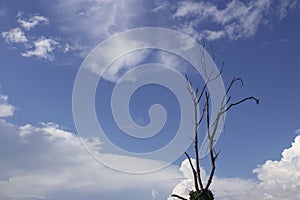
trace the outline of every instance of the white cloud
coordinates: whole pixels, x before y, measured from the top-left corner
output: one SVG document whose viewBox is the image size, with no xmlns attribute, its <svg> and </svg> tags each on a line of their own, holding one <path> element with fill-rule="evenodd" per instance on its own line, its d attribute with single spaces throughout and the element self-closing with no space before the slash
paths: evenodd
<svg viewBox="0 0 300 200">
<path fill-rule="evenodd" d="M 155 13 L 160 11 L 162 10 L 166 10 L 164 9 L 170 8 L 171 4 L 169 2 L 165 1 L 161 2 L 156 2 L 155 7 L 150 11 Z"/>
<path fill-rule="evenodd" d="M 19 126 L 9 123 L 4 120 L 0 120 L 0 193 L 1 199 L 15 199 L 56 198 L 67 194 L 74 198 L 82 194 L 86 200 L 91 194 L 96 194 L 97 198 L 88 198 L 91 199 L 98 199 L 102 197 L 103 193 L 115 194 L 106 199 L 119 199 L 126 195 L 122 191 L 129 190 L 137 190 L 137 192 L 144 192 L 145 196 L 149 199 L 154 195 L 156 199 L 164 199 L 170 192 L 171 188 L 179 182 L 173 178 L 182 177 L 176 166 L 172 166 L 158 172 L 141 175 L 135 175 L 118 172 L 108 169 L 95 160 L 86 152 L 77 136 L 60 128 L 59 126 L 53 123 L 45 123 L 38 127 L 28 124 L 23 126 Z M 135 163 L 148 164 L 154 164 L 159 161 L 144 160 L 135 158 Z M 94 139 L 90 139 L 89 142 L 96 152 L 101 143 Z M 120 165 L 124 165 L 131 164 L 132 158 L 120 158 Z"/>
<path fill-rule="evenodd" d="M 6 117 L 13 116 L 15 109 L 15 107 L 10 104 L 9 104 L 8 100 L 8 96 L 4 95 L 3 96 L 0 92 L 0 117 Z"/>
<path fill-rule="evenodd" d="M 21 29 L 17 27 L 17 28 L 10 29 L 9 31 L 5 31 L 1 33 L 1 35 L 5 40 L 8 43 L 26 43 L 28 40 L 24 33 Z"/>
<path fill-rule="evenodd" d="M 180 2 L 178 7 L 176 11 L 172 17 L 181 19 L 184 23 L 183 25 L 179 25 L 179 27 L 182 27 L 182 31 L 188 30 L 194 34 L 194 35 L 198 35 L 198 39 L 204 38 L 209 40 L 218 39 L 222 37 L 226 36 L 230 39 L 237 39 L 243 37 L 248 37 L 253 36 L 256 32 L 259 26 L 263 21 L 265 16 L 268 12 L 271 2 L 270 0 L 259 0 L 251 1 L 247 4 L 242 2 L 238 0 L 233 0 L 227 4 L 225 8 L 220 9 L 215 5 L 209 2 L 194 2 L 188 1 Z M 204 30 L 204 32 L 200 31 L 201 25 L 208 22 L 217 24 L 219 26 L 219 30 L 211 31 L 213 30 Z"/>
<path fill-rule="evenodd" d="M 249 1 L 235 0 L 225 1 L 229 2 L 220 8 L 217 1 L 190 1 L 156 0 L 150 3 L 149 2 L 134 0 L 122 0 L 124 1 L 112 0 L 107 1 L 101 0 L 92 0 L 87 2 L 83 0 L 77 0 L 75 1 L 59 1 L 55 4 L 50 4 L 51 11 L 55 12 L 59 20 L 55 20 L 60 24 L 56 24 L 64 34 L 70 35 L 70 43 L 81 56 L 86 56 L 91 49 L 100 42 L 112 35 L 128 29 L 145 26 L 153 26 L 153 22 L 158 26 L 175 29 L 185 33 L 196 39 L 217 40 L 222 38 L 234 40 L 251 37 L 255 35 L 261 25 L 265 25 L 272 21 L 274 16 L 278 15 L 277 13 L 279 2 L 268 0 L 253 0 Z M 295 2 L 298 0 L 287 0 L 290 2 L 288 8 L 293 7 L 298 7 Z M 286 6 L 282 6 L 282 10 L 286 10 Z M 276 11 L 270 10 L 276 8 Z"/>
<path fill-rule="evenodd" d="M 194 189 L 193 175 L 190 166 L 189 162 L 187 159 L 183 161 L 181 165 L 180 170 L 183 174 L 186 179 L 181 182 L 173 189 L 172 194 L 176 194 L 186 198 L 188 198 L 188 195 L 190 191 Z M 206 173 L 204 169 L 202 167 L 201 170 L 201 178 L 205 180 L 206 180 Z M 196 161 L 193 159 L 192 158 L 192 162 L 195 167 L 195 165 Z M 168 200 L 173 200 L 173 198 L 169 197 Z"/>
<path fill-rule="evenodd" d="M 53 52 L 58 46 L 59 48 L 59 42 L 53 39 L 42 37 L 41 38 L 33 42 L 34 46 L 33 49 L 29 49 L 25 52 L 21 54 L 24 57 L 30 57 L 35 56 L 41 58 L 47 59 L 49 60 L 53 60 L 54 56 L 53 57 Z"/>
<path fill-rule="evenodd" d="M 41 24 L 49 24 L 49 19 L 43 16 L 39 15 L 35 15 L 26 19 L 23 18 L 23 13 L 19 12 L 17 15 L 17 21 L 20 26 L 11 29 L 7 31 L 2 32 L 1 35 L 4 39 L 6 43 L 16 43 L 21 44 L 16 49 L 20 50 L 22 57 L 30 57 L 34 56 L 45 59 L 50 60 L 54 60 L 54 50 L 60 50 L 59 52 L 67 53 L 75 48 L 64 41 L 63 43 L 59 37 L 55 37 L 55 39 L 51 39 L 54 37 L 49 37 L 38 35 L 34 35 L 30 32 L 25 32 L 29 35 L 25 36 L 24 30 L 28 31 L 37 26 Z"/>
<path fill-rule="evenodd" d="M 277 161 L 273 161 L 269 160 L 262 165 L 252 171 L 257 174 L 259 180 L 261 181 L 259 185 L 271 196 L 275 199 L 300 199 L 300 170 L 299 172 L 300 166 L 300 136 L 296 136 L 296 137 L 290 148 L 286 149 L 282 152 L 282 156 L 281 160 Z"/>
<path fill-rule="evenodd" d="M 45 17 L 40 15 L 36 15 L 31 17 L 27 19 L 23 19 L 22 16 L 22 14 L 18 14 L 18 18 L 17 20 L 21 27 L 28 31 L 29 30 L 40 24 L 47 24 L 45 25 L 49 24 L 49 22 L 48 18 Z"/>
<path fill-rule="evenodd" d="M 141 1 L 123 0 L 125 1 L 111 0 L 107 1 L 103 0 L 92 0 L 87 3 L 86 1 L 82 0 L 78 0 L 76 1 L 60 1 L 53 5 L 53 9 L 60 14 L 61 19 L 64 25 L 68 24 L 67 30 L 62 27 L 62 29 L 67 32 L 82 32 L 93 38 L 106 37 L 112 34 L 121 30 L 125 30 L 130 24 L 132 19 L 140 12 L 137 8 L 141 5 Z M 72 22 L 76 21 L 76 23 Z"/>
<path fill-rule="evenodd" d="M 201 32 L 203 38 L 205 38 L 210 41 L 219 39 L 224 37 L 227 34 L 223 31 L 217 31 L 205 30 Z"/>
<path fill-rule="evenodd" d="M 74 1 L 59 1 L 55 4 L 51 4 L 50 8 L 55 13 L 59 20 L 57 25 L 63 33 L 69 35 L 71 43 L 70 43 L 74 48 L 80 52 L 80 56 L 86 56 L 93 47 L 113 34 L 132 28 L 136 27 L 136 22 L 140 20 L 144 20 L 143 16 L 147 10 L 143 6 L 146 2 L 138 0 L 92 0 L 90 1 L 80 0 Z"/>
<path fill-rule="evenodd" d="M 231 199 L 234 200 L 263 199 L 282 200 L 282 199 L 295 200 L 300 198 L 300 171 L 299 173 L 300 165 L 300 136 L 297 136 L 291 147 L 283 151 L 281 161 L 273 161 L 269 160 L 252 171 L 257 174 L 258 181 L 241 179 L 239 178 L 223 178 L 215 177 L 212 184 L 211 188 L 216 196 L 216 199 L 223 200 Z M 188 161 L 186 160 L 181 163 L 180 171 L 188 178 L 180 183 L 173 189 L 173 193 L 187 197 L 190 190 L 193 190 L 193 176 Z M 205 180 L 205 172 L 202 168 L 202 176 Z"/>
<path fill-rule="evenodd" d="M 125 55 L 120 58 L 114 62 L 113 63 L 108 69 L 104 75 L 104 77 L 105 79 L 110 81 L 115 82 L 122 76 L 122 74 L 131 68 L 140 64 L 146 59 L 149 54 L 149 50 L 138 50 L 140 51 L 133 52 Z M 115 46 L 111 47 L 113 48 L 117 47 Z"/>
</svg>

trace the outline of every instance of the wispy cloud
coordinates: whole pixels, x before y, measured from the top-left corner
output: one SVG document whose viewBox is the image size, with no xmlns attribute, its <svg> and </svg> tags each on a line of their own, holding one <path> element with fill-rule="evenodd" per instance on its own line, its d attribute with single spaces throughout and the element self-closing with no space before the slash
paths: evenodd
<svg viewBox="0 0 300 200">
<path fill-rule="evenodd" d="M 297 0 L 286 0 L 282 1 L 279 1 L 279 3 L 277 7 L 277 12 L 276 12 L 280 20 L 285 19 L 283 18 L 287 17 L 288 13 L 291 11 L 299 11 L 300 9 L 300 2 Z"/>
<path fill-rule="evenodd" d="M 89 36 L 91 39 L 100 38 L 102 39 L 109 36 L 114 33 L 124 30 L 128 29 L 135 18 L 140 12 L 137 8 L 141 6 L 142 2 L 134 0 L 132 1 L 128 0 L 120 1 L 116 0 L 104 1 L 100 1 L 94 0 L 87 2 L 83 0 L 79 0 L 75 1 L 60 1 L 56 4 L 52 6 L 55 12 L 60 13 L 60 17 L 61 21 L 64 25 L 68 24 L 68 29 L 63 29 L 63 31 L 68 32 L 79 32 Z M 76 23 L 72 22 L 76 21 Z"/>
<path fill-rule="evenodd" d="M 257 0 L 247 3 L 237 0 L 233 0 L 227 4 L 226 4 L 225 8 L 219 8 L 215 5 L 209 2 L 196 2 L 188 1 L 180 2 L 178 7 L 176 11 L 173 15 L 174 18 L 179 19 L 184 23 L 178 26 L 184 31 L 187 30 L 197 36 L 198 40 L 204 38 L 209 40 L 213 40 L 225 37 L 235 40 L 244 37 L 249 37 L 254 35 L 258 29 L 259 25 L 263 23 L 264 17 L 268 12 L 271 2 L 270 0 L 265 0 L 259 1 Z M 207 29 L 201 30 L 201 26 L 208 22 L 217 24 L 218 26 L 215 30 Z"/>
<path fill-rule="evenodd" d="M 296 12 L 300 10 L 300 3 L 296 0 L 277 1 L 267 0 L 254 0 L 248 1 L 234 0 L 226 1 L 227 3 L 220 7 L 216 1 L 190 1 L 157 0 L 151 3 L 135 0 L 126 0 L 122 1 L 114 0 L 105 1 L 101 0 L 92 0 L 90 1 L 79 0 L 75 1 L 59 1 L 49 6 L 49 11 L 54 13 L 51 17 L 57 17 L 54 24 L 58 30 L 68 37 L 68 42 L 72 48 L 67 48 L 66 44 L 61 45 L 61 49 L 68 49 L 79 53 L 80 56 L 86 56 L 91 49 L 100 42 L 116 33 L 133 28 L 144 26 L 153 26 L 153 21 L 158 26 L 175 29 L 185 33 L 196 39 L 200 40 L 204 39 L 210 41 L 222 39 L 236 40 L 242 38 L 248 38 L 254 36 L 258 31 L 261 26 L 271 24 L 273 20 L 284 19 L 292 11 Z M 32 39 L 32 29 L 42 25 L 46 26 L 50 25 L 50 19 L 40 14 L 25 14 L 19 11 L 16 22 L 19 26 L 8 31 L 2 32 L 2 36 L 7 41 L 14 42 L 29 42 L 34 41 L 45 35 L 40 35 Z M 43 56 L 44 59 L 50 57 Z M 31 42 L 31 46 L 35 45 Z"/>
<path fill-rule="evenodd" d="M 1 2 L 0 5 L 0 17 L 2 17 L 6 15 L 7 13 L 7 9 L 5 5 L 3 5 L 5 4 Z"/>
<path fill-rule="evenodd" d="M 60 1 L 48 7 L 55 15 L 57 24 L 55 24 L 64 35 L 68 35 L 72 47 L 80 56 L 85 57 L 92 48 L 105 39 L 116 33 L 133 28 L 147 26 L 158 26 L 175 29 L 185 33 L 196 39 L 203 39 L 211 41 L 215 40 L 224 39 L 236 40 L 242 38 L 248 38 L 254 36 L 260 27 L 268 24 L 282 12 L 282 16 L 288 15 L 286 11 L 298 7 L 297 0 L 288 0 L 288 3 L 282 3 L 270 0 L 253 0 L 249 1 L 231 0 L 221 7 L 218 5 L 217 1 L 190 1 L 156 0 L 150 3 L 146 3 L 145 1 L 129 0 L 120 1 L 116 0 L 103 1 L 93 0 L 87 2 L 83 0 L 75 1 Z M 46 21 L 42 21 L 39 23 L 46 23 Z"/>
<path fill-rule="evenodd" d="M 147 50 L 139 50 L 141 51 L 134 52 L 127 54 L 122 57 L 118 58 L 108 69 L 104 75 L 104 78 L 112 82 L 116 82 L 123 74 L 124 73 L 131 68 L 132 68 L 140 64 L 146 59 L 149 54 L 149 51 Z"/>
</svg>

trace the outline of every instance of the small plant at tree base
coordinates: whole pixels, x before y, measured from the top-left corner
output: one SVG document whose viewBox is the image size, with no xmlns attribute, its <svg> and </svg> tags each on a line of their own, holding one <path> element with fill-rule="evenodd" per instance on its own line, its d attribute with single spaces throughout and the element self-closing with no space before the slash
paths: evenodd
<svg viewBox="0 0 300 200">
<path fill-rule="evenodd" d="M 193 190 L 189 192 L 189 199 L 192 200 L 214 200 L 214 197 L 212 192 L 208 189 L 206 191 L 204 188 L 204 190 L 197 192 L 198 191 L 193 191 Z"/>
</svg>

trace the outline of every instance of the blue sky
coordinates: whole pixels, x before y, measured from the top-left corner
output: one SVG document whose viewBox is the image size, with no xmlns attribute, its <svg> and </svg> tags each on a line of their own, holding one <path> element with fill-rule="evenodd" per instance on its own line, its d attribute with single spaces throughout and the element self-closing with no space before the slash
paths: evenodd
<svg viewBox="0 0 300 200">
<path fill-rule="evenodd" d="M 216 146 L 221 152 L 217 164 L 216 178 L 212 187 L 218 200 L 225 199 L 243 200 L 252 197 L 258 199 L 299 199 L 300 181 L 299 169 L 300 145 L 300 112 L 299 73 L 300 32 L 299 19 L 300 3 L 296 0 L 286 0 L 274 1 L 270 0 L 182 1 L 161 0 L 149 1 L 128 0 L 120 1 L 114 0 L 38 1 L 24 2 L 4 0 L 0 2 L 0 144 L 0 199 L 38 199 L 42 198 L 55 199 L 119 199 L 167 199 L 172 191 L 185 195 L 192 186 L 191 176 L 188 164 L 183 156 L 166 168 L 151 174 L 137 175 L 124 174 L 107 168 L 95 161 L 80 143 L 72 112 L 72 92 L 77 73 L 82 63 L 91 50 L 106 39 L 115 34 L 135 28 L 150 27 L 160 27 L 179 31 L 199 41 L 214 45 L 217 65 L 225 62 L 223 77 L 224 84 L 228 85 L 233 77 L 241 77 L 244 81 L 244 87 L 235 86 L 232 91 L 233 100 L 238 100 L 252 94 L 260 99 L 260 105 L 248 102 L 229 112 L 226 119 L 225 128 Z M 97 116 L 106 131 L 113 133 L 108 136 L 116 144 L 124 149 L 136 152 L 145 152 L 165 146 L 174 135 L 181 115 L 178 102 L 170 90 L 157 85 L 149 85 L 141 88 L 135 92 L 130 103 L 131 118 L 140 126 L 146 126 L 150 121 L 148 111 L 152 104 L 162 104 L 168 115 L 162 133 L 145 141 L 138 139 L 133 140 L 127 135 L 120 136 L 121 132 L 114 122 L 109 103 L 113 87 L 121 76 L 133 66 L 156 61 L 166 65 L 176 65 L 176 69 L 182 74 L 187 72 L 202 85 L 201 77 L 194 72 L 187 62 L 172 54 L 156 50 L 141 50 L 121 56 L 106 72 L 95 96 Z M 135 167 L 137 163 L 145 168 L 160 165 L 160 161 L 137 158 L 121 158 L 120 165 L 128 168 Z M 83 137 L 82 141 L 93 151 L 97 152 L 104 145 L 96 138 Z M 209 166 L 204 158 L 203 164 L 208 173 Z M 147 78 L 147 73 L 142 71 L 141 77 Z M 253 195 L 252 190 L 258 191 Z"/>
</svg>

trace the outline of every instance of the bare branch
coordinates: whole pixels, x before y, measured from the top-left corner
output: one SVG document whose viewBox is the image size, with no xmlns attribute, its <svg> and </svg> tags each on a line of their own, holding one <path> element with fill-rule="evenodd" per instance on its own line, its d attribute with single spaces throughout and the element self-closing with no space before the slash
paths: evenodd
<svg viewBox="0 0 300 200">
<path fill-rule="evenodd" d="M 188 153 L 185 152 L 185 154 L 188 159 L 190 165 L 192 169 L 194 179 L 194 183 L 196 191 L 199 191 L 199 188 L 197 178 L 197 173 L 192 163 L 190 156 L 189 157 Z"/>
<path fill-rule="evenodd" d="M 198 110 L 199 98 L 198 100 L 193 89 L 190 81 L 187 79 L 188 84 L 187 89 L 190 94 L 193 101 L 194 111 L 194 148 L 196 163 L 196 176 L 195 187 L 196 191 L 199 191 L 204 189 L 201 177 L 200 168 L 200 164 L 198 148 L 198 128 L 204 116 L 204 111 L 203 111 L 199 121 L 198 118 Z M 200 96 L 201 98 L 205 90 L 206 86 L 207 85 L 203 86 Z M 200 189 L 199 187 L 200 185 Z"/>
<path fill-rule="evenodd" d="M 209 140 L 211 139 L 210 134 L 210 120 L 209 105 L 209 96 L 210 96 L 208 92 L 206 92 L 206 102 L 205 102 L 206 104 L 205 109 L 206 107 L 205 111 L 206 109 L 206 126 L 207 136 Z"/>
<path fill-rule="evenodd" d="M 215 169 L 215 161 L 216 157 L 215 157 L 213 149 L 214 143 L 214 137 L 217 129 L 219 117 L 221 116 L 220 112 L 219 112 L 215 121 L 214 122 L 214 128 L 212 133 L 211 135 L 210 128 L 210 121 L 209 104 L 209 93 L 206 93 L 206 122 L 207 136 L 209 143 L 210 152 L 211 170 L 210 175 L 208 179 L 207 183 L 205 187 L 206 191 L 208 189 L 212 181 L 214 175 Z"/>
<path fill-rule="evenodd" d="M 232 97 L 230 95 L 226 102 L 224 106 L 226 106 L 230 101 Z"/>
<path fill-rule="evenodd" d="M 206 108 L 206 106 L 205 104 L 203 109 L 202 110 L 202 114 L 201 112 L 200 118 L 198 122 L 198 127 L 200 125 L 204 117 Z"/>
<path fill-rule="evenodd" d="M 224 64 L 223 64 L 221 69 L 218 74 L 214 77 L 212 79 L 210 76 L 204 85 L 198 98 L 198 102 L 197 100 L 198 104 L 202 98 L 203 95 L 206 90 L 207 87 L 209 83 L 215 80 L 220 77 L 223 72 L 223 68 Z"/>
<path fill-rule="evenodd" d="M 216 167 L 215 165 L 215 161 L 218 155 L 218 153 L 215 157 L 214 153 L 213 148 L 213 141 L 210 145 L 211 150 L 210 152 L 211 168 L 210 176 L 209 176 L 205 189 L 206 190 L 208 189 L 212 182 L 212 181 Z"/>
<path fill-rule="evenodd" d="M 255 100 L 256 104 L 259 104 L 259 99 L 256 98 L 252 96 L 248 97 L 247 97 L 235 103 L 230 104 L 224 112 L 226 112 L 232 108 L 232 107 L 240 104 L 248 100 Z"/>
<path fill-rule="evenodd" d="M 195 100 L 194 103 L 194 118 L 195 122 L 194 129 L 194 137 L 195 135 L 194 142 L 194 148 L 196 160 L 196 169 L 198 181 L 199 181 L 200 189 L 203 190 L 203 185 L 200 173 L 200 163 L 199 159 L 198 144 L 198 129 L 199 123 L 198 123 L 197 106 L 198 104 Z"/>
<path fill-rule="evenodd" d="M 231 82 L 229 86 L 226 91 L 226 96 L 228 94 L 232 87 L 235 82 L 240 81 L 241 83 L 241 88 L 243 85 L 243 80 L 241 78 L 235 77 L 234 77 Z"/>
<path fill-rule="evenodd" d="M 182 200 L 189 200 L 176 194 L 172 194 L 171 197 L 175 197 Z"/>
<path fill-rule="evenodd" d="M 213 153 L 216 155 L 214 156 L 216 160 L 219 155 L 220 151 L 220 150 L 216 153 L 217 152 Z"/>
</svg>

